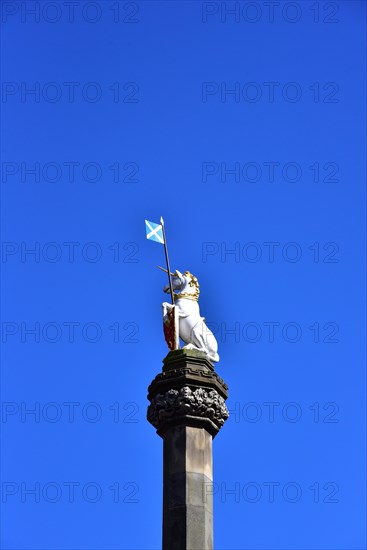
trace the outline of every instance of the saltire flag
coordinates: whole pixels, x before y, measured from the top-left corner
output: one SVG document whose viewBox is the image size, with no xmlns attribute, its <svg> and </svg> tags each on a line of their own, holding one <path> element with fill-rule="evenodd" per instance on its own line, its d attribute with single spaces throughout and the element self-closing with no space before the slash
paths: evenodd
<svg viewBox="0 0 367 550">
<path fill-rule="evenodd" d="M 162 224 L 158 224 L 147 220 L 145 220 L 146 228 L 146 236 L 148 240 L 151 240 L 157 242 L 161 244 L 165 244 L 164 241 L 163 229 Z"/>
</svg>

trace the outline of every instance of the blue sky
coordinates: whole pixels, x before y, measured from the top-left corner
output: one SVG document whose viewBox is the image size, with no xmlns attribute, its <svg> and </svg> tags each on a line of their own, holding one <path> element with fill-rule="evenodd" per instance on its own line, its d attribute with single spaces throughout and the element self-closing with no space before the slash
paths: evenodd
<svg viewBox="0 0 367 550">
<path fill-rule="evenodd" d="M 163 246 L 146 241 L 144 219 L 165 221 L 172 269 L 193 271 L 201 285 L 200 308 L 218 339 L 221 361 L 215 368 L 229 385 L 230 419 L 214 442 L 215 546 L 217 550 L 359 550 L 365 549 L 365 345 L 365 126 L 365 2 L 280 2 L 272 7 L 265 2 L 111 2 L 2 2 L 2 255 L 3 289 L 2 312 L 2 512 L 2 547 L 11 550 L 149 550 L 161 547 L 162 442 L 145 419 L 147 386 L 160 370 L 167 349 L 162 335 L 161 312 L 165 275 L 154 266 L 164 264 Z"/>
</svg>

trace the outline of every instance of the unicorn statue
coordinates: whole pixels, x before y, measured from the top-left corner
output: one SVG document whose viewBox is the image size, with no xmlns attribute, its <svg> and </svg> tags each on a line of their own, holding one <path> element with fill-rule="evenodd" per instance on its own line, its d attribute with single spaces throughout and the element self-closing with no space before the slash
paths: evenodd
<svg viewBox="0 0 367 550">
<path fill-rule="evenodd" d="M 164 331 L 167 343 L 170 349 L 179 349 L 179 338 L 185 343 L 184 349 L 196 349 L 204 352 L 210 361 L 215 362 L 219 362 L 218 347 L 217 342 L 213 334 L 206 325 L 205 318 L 200 316 L 200 313 L 198 301 L 200 292 L 198 280 L 193 274 L 188 271 L 182 273 L 177 270 L 173 273 L 170 273 L 173 293 L 173 297 L 174 305 L 164 302 L 162 306 L 163 311 Z M 171 292 L 170 285 L 165 285 L 163 290 L 166 294 Z M 163 271 L 168 271 L 162 268 Z"/>
</svg>

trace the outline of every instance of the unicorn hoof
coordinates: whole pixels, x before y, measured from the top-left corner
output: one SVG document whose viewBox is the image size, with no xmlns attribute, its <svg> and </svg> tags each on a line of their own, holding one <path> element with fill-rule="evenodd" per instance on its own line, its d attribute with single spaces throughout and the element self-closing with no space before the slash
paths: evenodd
<svg viewBox="0 0 367 550">
<path fill-rule="evenodd" d="M 185 349 L 191 350 L 194 349 L 198 349 L 197 347 L 190 343 L 186 345 L 182 348 Z"/>
</svg>

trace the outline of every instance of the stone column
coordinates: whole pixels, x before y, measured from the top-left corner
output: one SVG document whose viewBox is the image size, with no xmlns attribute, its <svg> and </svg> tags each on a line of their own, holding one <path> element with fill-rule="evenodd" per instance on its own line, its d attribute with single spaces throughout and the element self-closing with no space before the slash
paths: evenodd
<svg viewBox="0 0 367 550">
<path fill-rule="evenodd" d="M 163 550 L 213 550 L 212 453 L 212 441 L 229 415 L 225 402 L 228 396 L 228 388 L 202 351 L 181 349 L 170 352 L 164 360 L 163 370 L 155 378 L 148 389 L 148 398 L 150 402 L 147 415 L 148 421 L 156 428 L 158 433 L 163 439 Z"/>
</svg>

